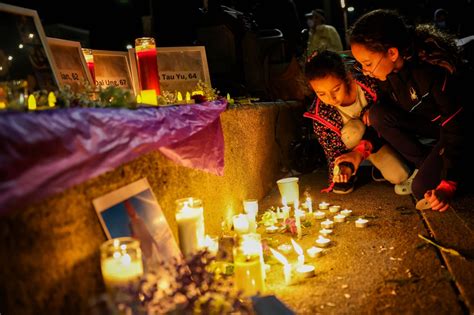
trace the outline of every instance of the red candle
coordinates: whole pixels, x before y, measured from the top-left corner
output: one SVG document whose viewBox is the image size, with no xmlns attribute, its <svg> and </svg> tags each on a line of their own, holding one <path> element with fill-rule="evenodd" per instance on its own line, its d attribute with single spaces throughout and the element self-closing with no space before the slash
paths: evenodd
<svg viewBox="0 0 474 315">
<path fill-rule="evenodd" d="M 91 49 L 82 49 L 86 62 L 94 84 L 96 84 L 95 75 L 95 71 L 94 62 L 93 53 Z"/>
<path fill-rule="evenodd" d="M 157 59 L 157 55 L 155 43 L 153 38 L 140 38 L 136 40 L 136 52 L 138 68 L 138 73 L 140 84 L 141 90 L 150 90 L 154 89 L 157 95 L 161 94 L 160 93 L 160 84 L 159 79 Z"/>
</svg>

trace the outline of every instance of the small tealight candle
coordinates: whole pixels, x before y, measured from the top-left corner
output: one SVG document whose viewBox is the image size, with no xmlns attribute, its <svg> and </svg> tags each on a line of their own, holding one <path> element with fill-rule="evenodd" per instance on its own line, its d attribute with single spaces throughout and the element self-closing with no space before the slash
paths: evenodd
<svg viewBox="0 0 474 315">
<path fill-rule="evenodd" d="M 325 236 L 327 236 L 333 233 L 333 230 L 331 229 L 322 229 L 318 232 L 322 235 Z"/>
<path fill-rule="evenodd" d="M 233 218 L 233 224 L 235 232 L 241 235 L 249 232 L 250 225 L 247 216 L 243 214 L 238 214 L 240 215 L 235 215 Z"/>
<path fill-rule="evenodd" d="M 355 224 L 358 229 L 359 228 L 363 228 L 367 227 L 368 223 L 368 221 L 369 220 L 360 218 L 355 221 Z"/>
<path fill-rule="evenodd" d="M 273 226 L 266 227 L 266 232 L 270 234 L 276 233 L 279 229 L 277 226 L 271 225 Z"/>
<path fill-rule="evenodd" d="M 317 211 L 313 213 L 316 220 L 317 219 L 324 219 L 325 217 L 325 213 L 322 211 Z"/>
<path fill-rule="evenodd" d="M 345 217 L 351 216 L 352 212 L 352 210 L 345 209 L 340 212 L 340 213 L 345 216 L 347 216 Z"/>
<path fill-rule="evenodd" d="M 338 205 L 333 205 L 329 207 L 329 211 L 332 213 L 336 213 L 339 212 L 341 207 Z"/>
<path fill-rule="evenodd" d="M 319 205 L 319 209 L 322 210 L 327 210 L 329 206 L 329 203 L 323 201 L 323 203 L 322 201 Z"/>
<path fill-rule="evenodd" d="M 325 229 L 329 229 L 333 228 L 334 224 L 334 222 L 328 219 L 326 220 L 321 222 L 321 227 Z"/>
<path fill-rule="evenodd" d="M 307 209 L 308 209 L 308 212 L 311 213 L 313 212 L 312 201 L 310 197 L 307 197 L 306 200 L 305 204 Z"/>
<path fill-rule="evenodd" d="M 315 267 L 311 265 L 301 265 L 296 268 L 296 273 L 298 277 L 305 278 L 310 278 L 314 276 L 315 276 Z"/>
<path fill-rule="evenodd" d="M 344 222 L 346 218 L 347 217 L 341 214 L 336 215 L 334 217 L 334 221 L 340 223 Z"/>
<path fill-rule="evenodd" d="M 306 251 L 309 257 L 313 258 L 320 257 L 322 254 L 324 250 L 321 248 L 313 246 Z"/>
<path fill-rule="evenodd" d="M 331 240 L 322 236 L 318 236 L 320 237 L 315 241 L 317 245 L 317 246 L 322 247 L 326 247 L 330 244 Z"/>
<path fill-rule="evenodd" d="M 289 252 L 294 248 L 289 244 L 283 244 L 278 247 L 278 250 L 284 253 L 285 254 L 291 253 Z"/>
<path fill-rule="evenodd" d="M 215 236 L 206 235 L 204 241 L 204 247 L 208 250 L 210 254 L 214 256 L 217 255 L 219 242 L 218 243 L 218 238 L 219 237 Z"/>
</svg>

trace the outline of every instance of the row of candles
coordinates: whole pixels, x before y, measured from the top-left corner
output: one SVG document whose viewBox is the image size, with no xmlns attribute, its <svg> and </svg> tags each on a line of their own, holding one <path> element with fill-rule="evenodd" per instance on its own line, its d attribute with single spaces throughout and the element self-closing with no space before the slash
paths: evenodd
<svg viewBox="0 0 474 315">
<path fill-rule="evenodd" d="M 265 291 L 265 264 L 263 258 L 263 250 L 260 234 L 257 234 L 257 226 L 256 217 L 258 213 L 258 201 L 254 199 L 248 199 L 243 202 L 244 213 L 237 215 L 233 217 L 233 227 L 238 236 L 236 245 L 233 249 L 235 284 L 237 288 L 249 296 Z M 129 238 L 108 240 L 101 248 L 101 263 L 104 280 L 109 288 L 139 279 L 143 273 L 139 241 Z M 175 216 L 178 228 L 179 245 L 183 255 L 188 258 L 203 248 L 207 249 L 216 256 L 219 248 L 218 238 L 205 235 L 204 216 L 204 208 L 201 200 L 196 198 L 184 198 L 176 201 L 177 210 Z M 315 258 L 321 255 L 324 248 L 330 245 L 331 241 L 328 237 L 331 233 L 335 222 L 343 222 L 352 214 L 351 210 L 345 209 L 341 211 L 339 206 L 323 202 L 319 203 L 318 210 L 313 212 L 313 203 L 309 196 L 304 202 L 307 212 L 299 208 L 299 199 L 293 199 L 293 206 L 298 238 L 301 238 L 301 218 L 322 220 L 320 234 L 315 241 L 316 246 L 312 246 L 305 251 L 310 258 Z M 295 279 L 315 276 L 315 267 L 306 263 L 304 249 L 292 238 L 290 244 L 279 245 L 278 250 L 270 249 L 275 258 L 283 265 L 285 284 L 292 284 Z M 295 197 L 281 189 L 283 207 L 277 209 L 277 218 L 284 220 L 290 217 L 290 208 L 286 202 L 287 197 Z M 291 264 L 285 256 L 294 250 L 297 255 L 297 263 Z M 357 228 L 363 228 L 367 226 L 368 220 L 360 218 L 354 222 Z M 273 225 L 265 228 L 267 233 L 273 233 L 280 228 Z M 326 210 L 334 215 L 334 221 L 326 218 Z"/>
</svg>

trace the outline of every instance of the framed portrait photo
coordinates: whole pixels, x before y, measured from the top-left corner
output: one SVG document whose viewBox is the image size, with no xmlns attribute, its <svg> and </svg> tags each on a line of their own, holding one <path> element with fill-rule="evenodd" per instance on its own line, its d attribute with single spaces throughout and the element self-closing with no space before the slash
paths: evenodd
<svg viewBox="0 0 474 315">
<path fill-rule="evenodd" d="M 156 264 L 163 262 L 168 262 L 174 259 L 181 261 L 182 257 L 181 252 L 164 215 L 146 178 L 144 178 L 93 200 L 93 204 L 103 229 L 108 239 L 128 236 L 133 237 L 139 240 L 145 260 L 152 261 Z"/>
<path fill-rule="evenodd" d="M 96 85 L 103 87 L 112 86 L 118 86 L 118 87 L 131 90 L 136 95 L 136 90 L 134 82 L 132 78 L 130 67 L 129 57 L 128 52 L 98 50 L 92 50 L 94 62 Z"/>
<path fill-rule="evenodd" d="M 42 25 L 36 11 L 6 4 L 0 2 L 0 32 L 1 36 L 0 45 L 0 82 L 24 81 L 27 83 L 27 88 L 30 93 L 34 91 L 43 89 L 48 91 L 57 90 L 59 85 L 59 81 L 54 66 L 54 61 L 46 39 Z"/>
<path fill-rule="evenodd" d="M 160 85 L 161 89 L 171 92 L 177 91 L 182 93 L 183 95 L 187 92 L 192 92 L 196 87 L 197 81 L 202 81 L 211 86 L 207 57 L 204 46 L 193 46 L 189 47 L 157 47 L 157 57 Z M 129 50 L 129 58 L 131 66 L 133 79 L 137 88 L 140 89 L 135 50 L 133 48 Z"/>
<path fill-rule="evenodd" d="M 47 37 L 47 40 L 53 56 L 55 68 L 58 75 L 58 79 L 61 86 L 69 85 L 76 91 L 83 89 L 83 83 L 86 82 L 93 86 L 94 86 L 93 80 L 89 70 L 79 42 Z"/>
</svg>

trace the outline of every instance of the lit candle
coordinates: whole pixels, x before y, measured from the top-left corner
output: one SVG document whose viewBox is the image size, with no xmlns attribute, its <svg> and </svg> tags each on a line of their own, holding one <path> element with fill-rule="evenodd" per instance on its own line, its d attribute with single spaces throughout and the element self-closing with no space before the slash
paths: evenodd
<svg viewBox="0 0 474 315">
<path fill-rule="evenodd" d="M 36 100 L 33 94 L 30 94 L 28 97 L 27 101 L 28 109 L 29 110 L 36 110 L 37 108 Z"/>
<path fill-rule="evenodd" d="M 282 198 L 285 197 L 287 202 L 292 203 L 298 200 L 299 200 L 299 187 L 298 183 L 299 179 L 296 177 L 292 177 L 288 178 L 284 178 L 277 181 L 277 184 Z"/>
<path fill-rule="evenodd" d="M 249 231 L 250 226 L 247 215 L 243 214 L 241 214 L 233 216 L 233 223 L 234 231 L 240 235 L 248 233 Z"/>
<path fill-rule="evenodd" d="M 192 103 L 191 98 L 191 96 L 189 92 L 186 92 L 185 100 L 187 104 Z"/>
<path fill-rule="evenodd" d="M 334 224 L 334 222 L 328 219 L 325 219 L 327 220 L 321 222 L 321 227 L 325 229 L 329 229 L 333 228 Z"/>
<path fill-rule="evenodd" d="M 317 245 L 317 246 L 322 247 L 326 247 L 330 244 L 331 240 L 320 235 L 316 241 L 315 241 Z"/>
<path fill-rule="evenodd" d="M 333 233 L 333 230 L 331 229 L 322 229 L 318 232 L 322 235 L 325 236 L 327 236 Z"/>
<path fill-rule="evenodd" d="M 312 201 L 310 197 L 307 197 L 306 200 L 305 204 L 307 208 L 309 213 L 312 213 L 313 211 L 312 205 Z"/>
<path fill-rule="evenodd" d="M 277 207 L 277 219 L 283 219 L 283 213 L 280 208 L 281 207 Z"/>
<path fill-rule="evenodd" d="M 254 199 L 246 199 L 243 201 L 243 205 L 245 213 L 252 213 L 257 214 L 258 212 L 258 200 Z"/>
<path fill-rule="evenodd" d="M 340 214 L 334 216 L 334 221 L 340 223 L 344 222 L 346 218 L 344 215 Z"/>
<path fill-rule="evenodd" d="M 329 203 L 328 203 L 324 201 L 319 204 L 319 209 L 322 210 L 327 210 L 329 206 Z"/>
<path fill-rule="evenodd" d="M 177 94 L 177 100 L 180 104 L 183 100 L 183 97 L 180 91 L 178 91 Z"/>
<path fill-rule="evenodd" d="M 292 250 L 292 246 L 288 244 L 283 244 L 279 246 L 278 245 L 278 250 L 279 250 L 285 254 L 287 254 Z"/>
<path fill-rule="evenodd" d="M 256 233 L 257 226 L 256 217 L 256 213 L 248 213 L 246 214 L 249 227 L 248 228 L 248 232 L 251 233 Z"/>
<path fill-rule="evenodd" d="M 175 217 L 177 222 L 179 242 L 182 253 L 186 258 L 196 253 L 203 245 L 205 232 L 204 231 L 204 222 L 202 202 L 201 200 L 194 198 L 184 198 L 182 199 L 176 200 L 177 210 Z"/>
<path fill-rule="evenodd" d="M 300 239 L 301 239 L 302 235 L 301 218 L 300 212 L 299 210 L 295 210 L 295 223 L 297 231 L 297 238 Z"/>
<path fill-rule="evenodd" d="M 317 210 L 319 211 L 314 212 L 314 217 L 317 219 L 324 219 L 325 217 L 325 213 L 321 211 Z"/>
<path fill-rule="evenodd" d="M 252 296 L 264 292 L 265 287 L 263 257 L 261 254 L 262 250 L 261 243 L 256 239 L 249 237 L 242 237 L 241 242 L 234 249 L 234 282 L 237 288 L 242 291 L 245 296 Z"/>
<path fill-rule="evenodd" d="M 292 282 L 292 268 L 285 256 L 284 256 L 280 253 L 277 251 L 270 248 L 270 250 L 274 256 L 279 262 L 283 264 L 283 266 L 284 280 L 286 285 L 290 285 Z"/>
<path fill-rule="evenodd" d="M 355 224 L 358 229 L 359 228 L 363 228 L 367 227 L 369 221 L 366 219 L 360 218 L 355 221 Z"/>
<path fill-rule="evenodd" d="M 107 241 L 101 245 L 101 270 L 105 285 L 110 291 L 110 293 L 115 294 L 115 289 L 124 288 L 130 285 L 137 285 L 141 276 L 143 275 L 143 271 L 142 256 L 139 241 L 130 237 L 124 237 Z"/>
<path fill-rule="evenodd" d="M 301 265 L 296 267 L 296 273 L 299 278 L 310 278 L 314 276 L 315 276 L 315 267 L 311 265 Z"/>
<path fill-rule="evenodd" d="M 204 95 L 204 92 L 201 90 L 197 90 L 192 92 L 192 96 L 197 95 L 202 95 L 200 96 Z"/>
<path fill-rule="evenodd" d="M 329 211 L 332 213 L 336 213 L 339 212 L 341 207 L 338 205 L 333 205 L 329 207 Z"/>
<path fill-rule="evenodd" d="M 341 211 L 341 214 L 347 217 L 350 216 L 351 216 L 352 212 L 352 210 L 345 209 Z"/>
<path fill-rule="evenodd" d="M 298 256 L 298 265 L 304 265 L 305 260 L 304 253 L 303 249 L 301 247 L 297 242 L 292 239 L 291 240 L 292 244 L 294 249 Z"/>
<path fill-rule="evenodd" d="M 147 90 L 143 90 L 140 92 L 141 96 L 141 103 L 146 104 L 155 105 L 159 104 L 157 102 L 157 97 L 156 92 L 154 89 L 151 89 Z"/>
<path fill-rule="evenodd" d="M 279 228 L 273 225 L 272 226 L 266 227 L 266 232 L 270 234 L 276 233 L 279 229 Z"/>
<path fill-rule="evenodd" d="M 140 89 L 141 91 L 146 90 L 155 90 L 155 98 L 154 103 L 149 103 L 144 99 L 142 94 L 142 103 L 152 104 L 156 105 L 156 95 L 160 95 L 160 83 L 158 71 L 157 56 L 156 46 L 154 38 L 148 37 L 141 38 L 137 38 L 135 41 L 135 49 L 136 53 L 138 74 Z"/>
<path fill-rule="evenodd" d="M 312 246 L 314 247 L 311 247 L 306 251 L 308 255 L 312 258 L 320 257 L 322 254 L 324 250 L 322 248 L 316 247 Z"/>
<path fill-rule="evenodd" d="M 94 85 L 95 83 L 95 69 L 93 52 L 91 49 L 83 48 L 82 51 L 88 68 L 92 78 Z"/>
<path fill-rule="evenodd" d="M 50 107 L 54 107 L 56 103 L 57 99 L 56 101 L 56 97 L 54 93 L 55 92 L 49 92 L 48 95 L 48 106 Z"/>
<path fill-rule="evenodd" d="M 203 242 L 203 247 L 207 249 L 209 253 L 210 253 L 214 256 L 217 254 L 218 250 L 218 244 L 219 244 L 217 236 L 212 236 L 206 235 Z"/>
</svg>

